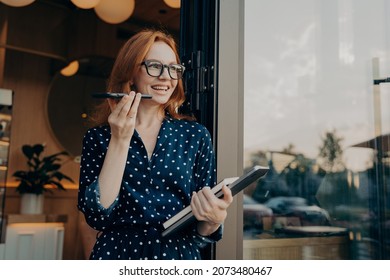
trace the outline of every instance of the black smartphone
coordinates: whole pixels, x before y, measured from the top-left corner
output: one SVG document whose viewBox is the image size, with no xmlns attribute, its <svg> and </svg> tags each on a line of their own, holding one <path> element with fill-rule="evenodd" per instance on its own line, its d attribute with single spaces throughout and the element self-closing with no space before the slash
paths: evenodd
<svg viewBox="0 0 390 280">
<path fill-rule="evenodd" d="M 104 93 L 92 93 L 92 97 L 97 98 L 121 98 L 126 95 L 128 94 L 126 93 L 110 93 L 106 92 Z M 147 99 L 151 99 L 152 97 L 152 95 L 146 94 L 142 94 L 141 98 Z"/>
</svg>

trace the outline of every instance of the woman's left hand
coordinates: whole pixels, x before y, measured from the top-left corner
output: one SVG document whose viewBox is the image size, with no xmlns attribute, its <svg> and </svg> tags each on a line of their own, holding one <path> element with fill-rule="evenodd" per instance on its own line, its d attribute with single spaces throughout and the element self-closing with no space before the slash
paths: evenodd
<svg viewBox="0 0 390 280">
<path fill-rule="evenodd" d="M 210 187 L 205 187 L 196 193 L 194 191 L 191 201 L 191 208 L 193 213 L 197 220 L 203 222 L 198 225 L 198 230 L 201 235 L 208 235 L 214 232 L 225 220 L 227 216 L 227 209 L 233 201 L 233 197 L 231 191 L 228 187 L 224 186 L 222 188 L 223 197 L 221 198 L 216 197 L 211 190 Z"/>
</svg>

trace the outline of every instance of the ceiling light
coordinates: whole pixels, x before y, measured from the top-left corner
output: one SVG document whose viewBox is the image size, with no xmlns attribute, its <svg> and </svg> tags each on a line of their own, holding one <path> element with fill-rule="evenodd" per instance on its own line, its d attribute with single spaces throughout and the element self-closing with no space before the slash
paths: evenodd
<svg viewBox="0 0 390 280">
<path fill-rule="evenodd" d="M 172 8 L 180 8 L 181 4 L 181 0 L 164 0 L 165 4 Z"/>
<path fill-rule="evenodd" d="M 110 0 L 101 0 L 98 4 L 94 9 L 99 18 L 108 23 L 113 24 L 117 24 L 126 21 L 132 14 L 134 10 L 135 6 L 135 0 L 118 0 L 114 1 Z"/>
<path fill-rule="evenodd" d="M 36 0 L 0 0 L 0 2 L 1 2 L 9 6 L 16 7 L 21 7 L 26 6 L 31 4 Z"/>
<path fill-rule="evenodd" d="M 71 0 L 72 3 L 78 7 L 82 9 L 88 9 L 93 8 L 98 4 L 100 0 Z"/>
<path fill-rule="evenodd" d="M 64 76 L 72 76 L 77 73 L 77 72 L 79 68 L 79 62 L 76 60 L 70 63 L 59 72 Z"/>
</svg>

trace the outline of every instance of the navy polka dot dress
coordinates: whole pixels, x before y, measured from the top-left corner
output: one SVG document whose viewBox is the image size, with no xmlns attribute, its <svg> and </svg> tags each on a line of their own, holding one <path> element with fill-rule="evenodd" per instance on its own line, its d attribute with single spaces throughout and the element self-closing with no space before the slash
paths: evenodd
<svg viewBox="0 0 390 280">
<path fill-rule="evenodd" d="M 100 231 L 90 257 L 92 259 L 200 259 L 200 249 L 209 243 L 218 241 L 222 236 L 222 227 L 209 237 L 202 237 L 197 232 L 195 223 L 177 234 L 167 237 L 161 237 L 162 223 L 191 203 L 191 194 L 205 186 L 215 186 L 216 180 L 215 159 L 210 135 L 205 127 L 195 122 L 166 118 L 162 123 L 153 155 L 149 159 L 140 135 L 135 131 L 130 143 L 127 161 L 119 194 L 113 204 L 108 208 L 104 208 L 99 201 L 99 191 L 98 178 L 107 150 L 110 138 L 110 126 L 102 126 L 89 129 L 83 138 L 83 144 L 78 201 L 78 209 L 84 213 L 87 223 L 95 229 Z"/>
</svg>

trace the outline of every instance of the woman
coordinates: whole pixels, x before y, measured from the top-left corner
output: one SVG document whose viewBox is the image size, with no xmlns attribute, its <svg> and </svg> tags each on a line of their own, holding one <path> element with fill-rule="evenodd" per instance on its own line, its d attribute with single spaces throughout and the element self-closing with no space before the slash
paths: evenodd
<svg viewBox="0 0 390 280">
<path fill-rule="evenodd" d="M 233 200 L 230 190 L 223 186 L 223 198 L 219 199 L 213 195 L 208 186 L 215 186 L 215 160 L 210 135 L 205 127 L 193 121 L 190 117 L 179 114 L 178 110 L 185 98 L 181 79 L 185 68 L 180 64 L 175 42 L 171 36 L 160 31 L 144 30 L 131 37 L 120 50 L 109 79 L 107 90 L 111 92 L 123 92 L 130 93 L 119 100 L 107 99 L 99 113 L 98 125 L 88 130 L 83 141 L 78 207 L 84 213 L 87 223 L 95 229 L 100 231 L 90 257 L 92 259 L 200 259 L 200 248 L 208 243 L 217 242 L 222 236 L 222 226 L 227 214 L 227 209 Z M 197 222 L 171 237 L 161 237 L 162 223 L 190 204 Z M 141 93 L 152 95 L 152 99 L 141 99 Z"/>
</svg>

